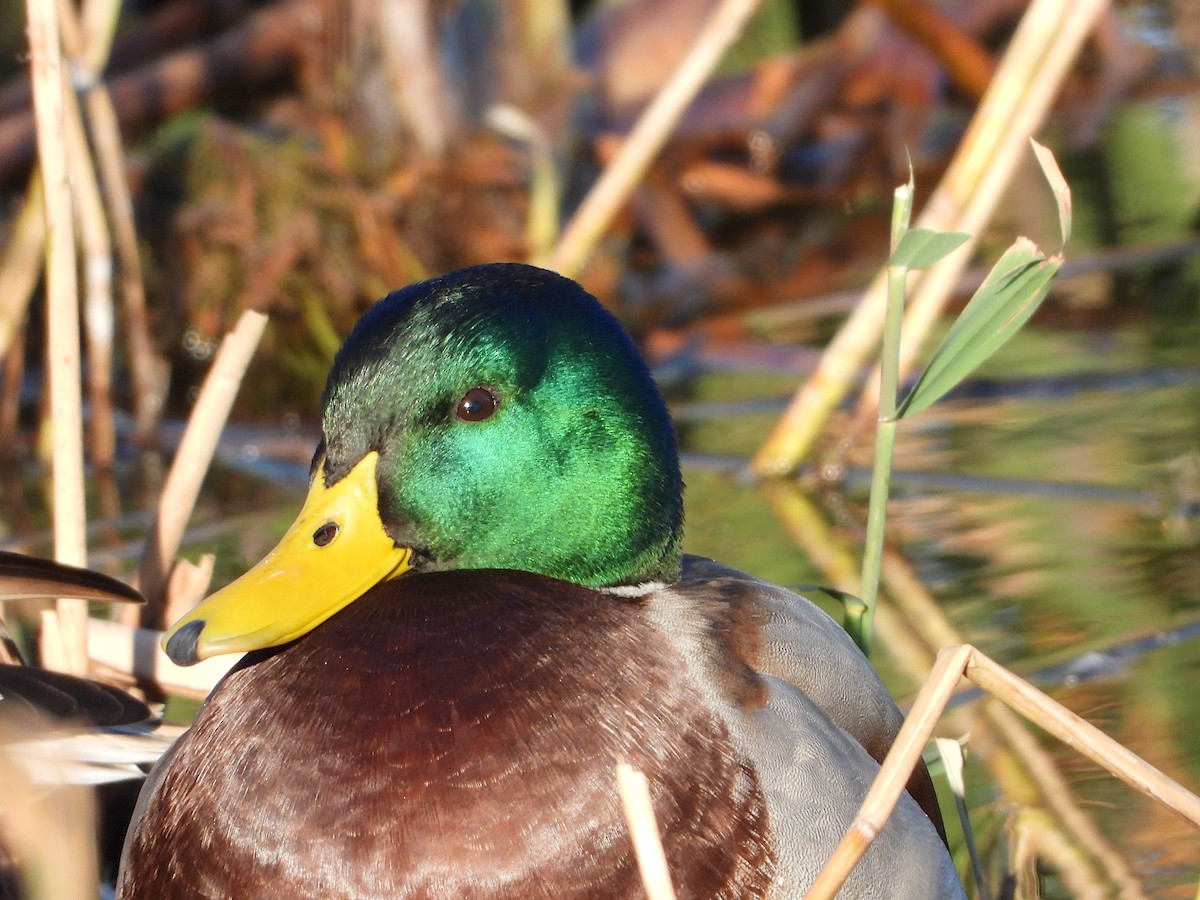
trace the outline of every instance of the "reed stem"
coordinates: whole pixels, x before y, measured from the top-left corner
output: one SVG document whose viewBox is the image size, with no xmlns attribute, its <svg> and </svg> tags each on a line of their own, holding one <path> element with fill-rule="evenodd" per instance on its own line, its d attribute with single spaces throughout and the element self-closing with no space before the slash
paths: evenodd
<svg viewBox="0 0 1200 900">
<path fill-rule="evenodd" d="M 570 277 L 578 276 L 605 231 L 635 186 L 642 178 L 674 127 L 728 49 L 740 35 L 750 18 L 761 4 L 761 0 L 724 0 L 707 22 L 692 48 L 672 77 L 649 105 L 564 229 L 554 253 L 545 263 L 547 267 Z"/>
<path fill-rule="evenodd" d="M 85 511 L 83 483 L 83 457 L 79 309 L 73 222 L 74 216 L 68 167 L 64 95 L 66 83 L 55 0 L 30 0 L 26 3 L 38 152 L 43 179 L 47 239 L 46 277 L 48 313 L 46 367 L 49 382 L 52 437 L 53 522 L 55 558 L 63 563 L 86 566 Z M 87 606 L 85 601 L 58 600 L 55 611 L 45 616 L 59 619 L 46 630 L 42 650 L 44 664 L 80 675 L 87 670 Z"/>
<path fill-rule="evenodd" d="M 886 525 L 886 515 L 897 423 L 896 413 L 900 341 L 908 267 L 889 263 L 887 305 L 881 357 L 881 395 L 883 400 L 878 418 L 863 560 L 859 602 L 846 604 L 846 628 L 865 655 L 870 656 L 874 616 L 879 584 Z M 891 250 L 894 255 L 908 229 L 913 205 L 913 185 L 911 181 L 895 189 L 891 228 Z"/>
</svg>

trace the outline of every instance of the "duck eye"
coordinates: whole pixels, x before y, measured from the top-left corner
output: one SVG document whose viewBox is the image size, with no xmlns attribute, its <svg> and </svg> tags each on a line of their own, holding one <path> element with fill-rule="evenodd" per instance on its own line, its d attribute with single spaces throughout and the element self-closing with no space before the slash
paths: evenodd
<svg viewBox="0 0 1200 900">
<path fill-rule="evenodd" d="M 313 534 L 312 539 L 314 544 L 319 547 L 325 547 L 333 541 L 339 532 L 339 527 L 337 522 L 327 522 L 316 529 Z"/>
<path fill-rule="evenodd" d="M 497 411 L 500 400 L 490 389 L 483 387 L 475 387 L 466 392 L 457 405 L 456 415 L 459 419 L 468 422 L 479 422 L 488 419 Z"/>
</svg>

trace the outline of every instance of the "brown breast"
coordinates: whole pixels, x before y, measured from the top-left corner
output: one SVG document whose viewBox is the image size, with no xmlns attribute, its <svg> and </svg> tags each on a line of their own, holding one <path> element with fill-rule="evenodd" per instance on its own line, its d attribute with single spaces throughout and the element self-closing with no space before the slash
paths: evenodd
<svg viewBox="0 0 1200 900">
<path fill-rule="evenodd" d="M 765 894 L 773 871 L 772 837 L 756 775 L 735 752 L 723 725 L 682 678 L 683 664 L 634 602 L 521 572 L 456 572 L 405 577 L 376 588 L 306 637 L 278 651 L 257 654 L 217 688 L 158 781 L 125 859 L 123 897 L 614 897 L 642 895 L 615 788 L 614 762 L 627 760 L 647 773 L 676 887 L 682 897 L 753 897 Z"/>
</svg>

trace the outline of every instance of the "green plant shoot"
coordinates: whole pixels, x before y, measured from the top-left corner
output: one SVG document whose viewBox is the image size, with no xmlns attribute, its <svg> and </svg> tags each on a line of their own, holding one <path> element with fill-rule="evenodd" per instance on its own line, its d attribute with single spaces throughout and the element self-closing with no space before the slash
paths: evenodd
<svg viewBox="0 0 1200 900">
<path fill-rule="evenodd" d="M 921 411 L 945 395 L 1001 347 L 1031 317 L 1048 294 L 1051 282 L 1063 262 L 1062 250 L 1049 257 L 1027 238 L 1018 238 L 1001 257 L 947 333 L 909 395 L 897 406 L 900 330 L 902 321 L 905 285 L 908 270 L 932 266 L 967 240 L 967 235 L 908 228 L 912 204 L 913 184 L 911 172 L 908 183 L 896 189 L 892 222 L 892 250 L 888 263 L 888 297 L 881 355 L 881 391 L 863 562 L 861 600 L 846 603 L 845 628 L 863 651 L 870 655 L 874 610 L 880 577 L 895 432 L 897 421 Z M 1050 150 L 1032 141 L 1035 154 L 1056 196 L 1063 246 L 1071 233 L 1071 194 Z"/>
</svg>

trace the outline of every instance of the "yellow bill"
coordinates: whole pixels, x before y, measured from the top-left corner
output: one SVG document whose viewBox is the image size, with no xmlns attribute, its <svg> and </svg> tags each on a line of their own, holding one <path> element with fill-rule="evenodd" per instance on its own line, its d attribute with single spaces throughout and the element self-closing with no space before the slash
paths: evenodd
<svg viewBox="0 0 1200 900">
<path fill-rule="evenodd" d="M 164 634 L 162 645 L 168 656 L 178 665 L 190 665 L 212 656 L 276 646 L 300 637 L 361 596 L 374 585 L 410 570 L 412 550 L 397 546 L 384 529 L 379 516 L 376 476 L 378 452 L 370 452 L 334 486 L 326 487 L 322 471 L 317 473 L 300 514 L 272 552 L 241 578 L 201 602 Z"/>
</svg>

